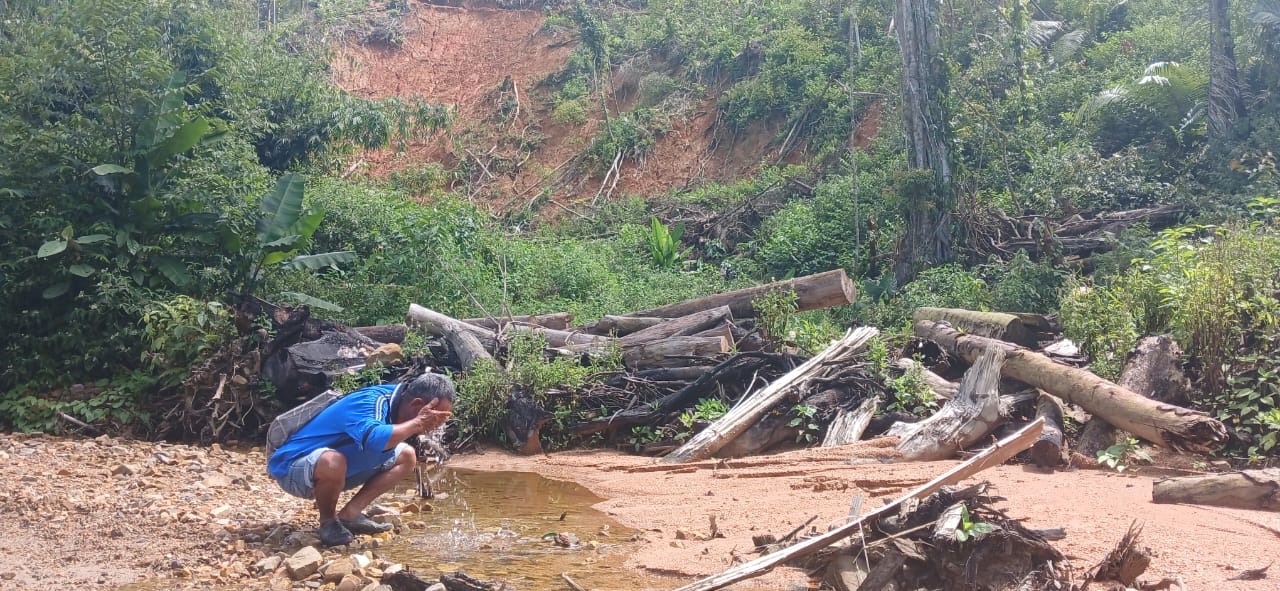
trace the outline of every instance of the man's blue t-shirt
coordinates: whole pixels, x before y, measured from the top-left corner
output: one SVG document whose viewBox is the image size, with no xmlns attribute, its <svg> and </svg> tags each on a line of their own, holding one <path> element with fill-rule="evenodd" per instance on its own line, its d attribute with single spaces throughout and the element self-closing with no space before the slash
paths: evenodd
<svg viewBox="0 0 1280 591">
<path fill-rule="evenodd" d="M 390 457 L 394 450 L 386 450 L 392 431 L 391 402 L 399 386 L 391 384 L 384 384 L 353 391 L 326 408 L 287 440 L 270 458 L 268 468 L 272 477 L 281 478 L 285 476 L 293 462 L 322 447 L 331 448 L 343 454 L 347 461 L 347 474 L 351 475 L 374 469 Z"/>
</svg>

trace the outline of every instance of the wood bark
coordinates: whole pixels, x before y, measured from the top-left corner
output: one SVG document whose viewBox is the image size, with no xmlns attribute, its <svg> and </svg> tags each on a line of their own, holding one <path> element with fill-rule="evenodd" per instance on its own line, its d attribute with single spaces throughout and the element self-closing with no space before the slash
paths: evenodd
<svg viewBox="0 0 1280 591">
<path fill-rule="evenodd" d="M 694 358 L 705 358 L 705 364 L 714 363 L 714 358 L 731 350 L 731 343 L 722 337 L 674 337 L 665 340 L 632 346 L 623 349 L 623 361 L 625 366 L 632 369 L 685 366 L 697 364 L 699 360 Z"/>
<path fill-rule="evenodd" d="M 1062 410 L 1060 401 L 1055 397 L 1041 391 L 1036 404 L 1036 416 L 1044 420 L 1045 424 L 1044 431 L 1031 448 L 1030 455 L 1034 463 L 1040 468 L 1052 470 L 1064 463 L 1064 443 Z"/>
<path fill-rule="evenodd" d="M 1032 445 L 1043 429 L 1043 422 L 1036 420 L 1022 430 L 984 450 L 930 481 L 887 504 L 823 534 L 805 540 L 780 551 L 769 554 L 715 575 L 681 587 L 674 591 L 713 591 L 763 574 L 784 563 L 804 558 L 853 534 L 868 523 L 872 523 L 884 516 L 895 514 L 907 503 L 921 501 L 946 486 L 958 483 L 990 467 L 999 465 Z"/>
<path fill-rule="evenodd" d="M 1147 336 L 1140 340 L 1127 360 L 1119 378 L 1117 384 L 1139 394 L 1160 402 L 1166 402 L 1180 405 L 1189 402 L 1191 385 L 1178 363 L 1181 352 L 1176 342 L 1169 336 Z M 1098 452 L 1118 443 L 1126 436 L 1101 417 L 1094 417 L 1085 423 L 1077 442 L 1077 452 L 1089 458 L 1095 458 Z"/>
<path fill-rule="evenodd" d="M 403 324 L 396 324 L 392 325 L 386 325 L 358 327 L 353 330 L 375 341 L 383 343 L 394 343 L 398 344 L 403 343 L 407 335 L 407 326 Z"/>
<path fill-rule="evenodd" d="M 722 322 L 718 325 L 708 329 L 699 332 L 691 336 L 708 337 L 724 337 L 732 344 L 736 345 L 738 339 L 735 333 L 733 323 L 727 320 Z"/>
<path fill-rule="evenodd" d="M 813 378 L 821 377 L 833 369 L 832 363 L 850 359 L 862 351 L 870 339 L 879 334 L 875 328 L 863 327 L 847 332 L 843 338 L 834 342 L 826 349 L 762 389 L 747 395 L 732 409 L 721 418 L 661 460 L 664 463 L 678 463 L 701 460 L 711 456 L 757 421 L 784 397 L 800 390 Z"/>
<path fill-rule="evenodd" d="M 630 334 L 619 339 L 619 343 L 624 347 L 655 342 L 673 337 L 684 336 L 690 336 L 732 319 L 729 306 L 719 306 L 710 309 L 697 312 L 667 321 Z"/>
<path fill-rule="evenodd" d="M 1280 467 L 1229 473 L 1169 478 L 1153 483 L 1153 502 L 1158 503 L 1185 503 L 1280 511 Z"/>
<path fill-rule="evenodd" d="M 675 318 L 722 306 L 729 306 L 733 318 L 751 318 L 755 316 L 753 302 L 760 296 L 779 290 L 795 290 L 797 312 L 851 304 L 856 299 L 856 288 L 843 269 L 831 271 L 689 300 L 630 314 L 628 316 Z"/>
<path fill-rule="evenodd" d="M 1154 229 L 1164 228 L 1177 223 L 1184 211 L 1181 206 L 1166 205 L 1154 207 L 1115 212 L 1102 213 L 1093 218 L 1070 221 L 1062 224 L 1053 231 L 1054 236 L 1061 238 L 1081 236 L 1095 231 L 1107 229 L 1114 231 L 1142 222 Z"/>
<path fill-rule="evenodd" d="M 1202 412 L 1150 400 L 1085 370 L 1060 364 L 1041 354 L 1007 343 L 973 335 L 965 335 L 951 327 L 928 321 L 915 322 L 915 335 L 933 340 L 950 352 L 973 363 L 984 348 L 1002 348 L 1007 355 L 1002 371 L 1005 375 L 1050 393 L 1066 401 L 1080 406 L 1090 413 L 1155 444 L 1177 450 L 1207 452 L 1221 448 L 1227 442 L 1227 433 L 1222 423 Z"/>
<path fill-rule="evenodd" d="M 938 374 L 932 371 L 913 359 L 907 358 L 900 358 L 894 363 L 897 367 L 905 372 L 917 371 L 920 377 L 933 393 L 936 398 L 942 400 L 949 400 L 955 397 L 959 390 L 959 384 L 947 380 Z"/>
<path fill-rule="evenodd" d="M 1032 348 L 1037 347 L 1040 335 L 1038 331 L 1028 327 L 1020 316 L 1012 314 L 996 312 L 983 312 L 959 309 L 921 307 L 913 312 L 913 321 L 927 320 L 936 322 L 945 321 L 969 333 L 1005 341 Z"/>
<path fill-rule="evenodd" d="M 493 357 L 484 347 L 476 336 L 462 328 L 461 323 L 457 323 L 446 329 L 444 338 L 458 360 L 460 367 L 465 371 L 471 370 L 477 361 L 484 360 L 492 361 Z"/>
<path fill-rule="evenodd" d="M 486 317 L 462 319 L 461 321 L 472 325 L 491 330 L 497 330 L 511 322 L 557 330 L 566 330 L 572 325 L 573 315 L 566 312 L 553 313 L 536 315 L 526 315 L 495 317 Z"/>
<path fill-rule="evenodd" d="M 614 339 L 606 337 L 578 332 L 552 329 L 518 322 L 506 323 L 503 329 L 508 335 L 531 335 L 543 337 L 548 348 L 558 348 L 567 347 L 582 352 L 597 352 L 606 348 Z"/>
<path fill-rule="evenodd" d="M 957 396 L 948 402 L 937 412 L 923 421 L 912 423 L 897 423 L 885 435 L 901 438 L 897 448 L 903 461 L 926 461 L 948 459 L 965 447 L 976 443 L 994 430 L 1001 421 L 999 410 L 999 386 L 1001 367 L 1004 361 L 1004 351 L 993 347 L 985 350 L 963 377 Z"/>
<path fill-rule="evenodd" d="M 667 318 L 634 316 L 624 316 L 606 315 L 596 322 L 583 326 L 580 331 L 591 334 L 622 337 L 667 321 Z"/>
<path fill-rule="evenodd" d="M 858 441 L 866 430 L 879 405 L 879 398 L 873 397 L 865 400 L 856 408 L 851 410 L 841 410 L 830 424 L 821 444 L 822 447 L 830 447 L 851 444 Z"/>
</svg>

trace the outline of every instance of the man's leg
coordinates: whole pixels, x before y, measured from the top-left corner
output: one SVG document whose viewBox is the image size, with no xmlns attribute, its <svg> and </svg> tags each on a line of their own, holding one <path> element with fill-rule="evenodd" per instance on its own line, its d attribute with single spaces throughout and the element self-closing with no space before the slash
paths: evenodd
<svg viewBox="0 0 1280 591">
<path fill-rule="evenodd" d="M 339 519 L 350 521 L 359 518 L 362 514 L 365 508 L 381 495 L 391 490 L 395 485 L 406 477 L 416 466 L 416 452 L 411 446 L 403 445 L 398 447 L 399 451 L 396 457 L 394 465 L 388 470 L 377 474 L 370 478 L 358 492 L 354 495 L 337 515 Z M 317 501 L 319 497 L 319 486 L 317 482 Z"/>
<path fill-rule="evenodd" d="M 335 450 L 328 450 L 319 457 L 316 463 L 313 474 L 315 503 L 319 513 L 321 525 L 336 520 L 336 506 L 340 493 L 344 490 L 346 477 L 347 462 L 345 456 Z"/>
</svg>

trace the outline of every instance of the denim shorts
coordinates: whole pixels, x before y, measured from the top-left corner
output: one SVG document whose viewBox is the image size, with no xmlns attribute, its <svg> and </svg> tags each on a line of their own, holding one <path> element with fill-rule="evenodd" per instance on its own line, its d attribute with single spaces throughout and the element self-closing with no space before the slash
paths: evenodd
<svg viewBox="0 0 1280 591">
<path fill-rule="evenodd" d="M 293 496 L 305 499 L 314 499 L 314 473 L 315 467 L 321 455 L 327 451 L 333 451 L 332 448 L 323 447 L 312 451 L 307 455 L 296 460 L 292 463 L 284 477 L 277 479 L 279 486 L 287 493 Z M 408 443 L 400 442 L 394 449 L 389 458 L 380 465 L 372 469 L 346 475 L 344 490 L 348 490 L 361 486 L 374 476 L 380 473 L 390 470 L 395 464 L 399 456 L 408 449 L 412 454 L 412 448 Z"/>
</svg>

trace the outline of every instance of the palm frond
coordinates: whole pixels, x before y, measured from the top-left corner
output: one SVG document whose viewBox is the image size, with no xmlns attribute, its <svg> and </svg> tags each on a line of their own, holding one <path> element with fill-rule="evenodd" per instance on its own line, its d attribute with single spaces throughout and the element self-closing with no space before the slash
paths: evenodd
<svg viewBox="0 0 1280 591">
<path fill-rule="evenodd" d="M 1037 20 L 1033 20 L 1029 22 L 1025 31 L 1025 36 L 1032 45 L 1042 49 L 1047 49 L 1062 32 L 1065 28 L 1065 24 L 1061 21 Z"/>
<path fill-rule="evenodd" d="M 1050 51 L 1050 56 L 1054 63 L 1059 64 L 1065 63 L 1078 53 L 1082 47 L 1088 35 L 1088 31 L 1083 29 L 1077 29 L 1065 33 L 1054 42 Z"/>
<path fill-rule="evenodd" d="M 1143 76 L 1160 76 L 1167 77 L 1170 71 L 1182 68 L 1178 62 L 1170 61 L 1163 61 L 1149 64 L 1144 71 Z"/>
<path fill-rule="evenodd" d="M 1250 14 L 1250 19 L 1252 23 L 1260 27 L 1271 29 L 1276 29 L 1275 33 L 1280 33 L 1280 0 L 1256 0 L 1256 4 Z"/>
<path fill-rule="evenodd" d="M 1104 90 L 1093 97 L 1081 107 L 1077 114 L 1077 118 L 1078 122 L 1083 123 L 1088 122 L 1102 110 L 1111 105 L 1125 102 L 1129 100 L 1131 94 L 1128 88 L 1121 86 L 1117 86 L 1110 89 Z"/>
</svg>

